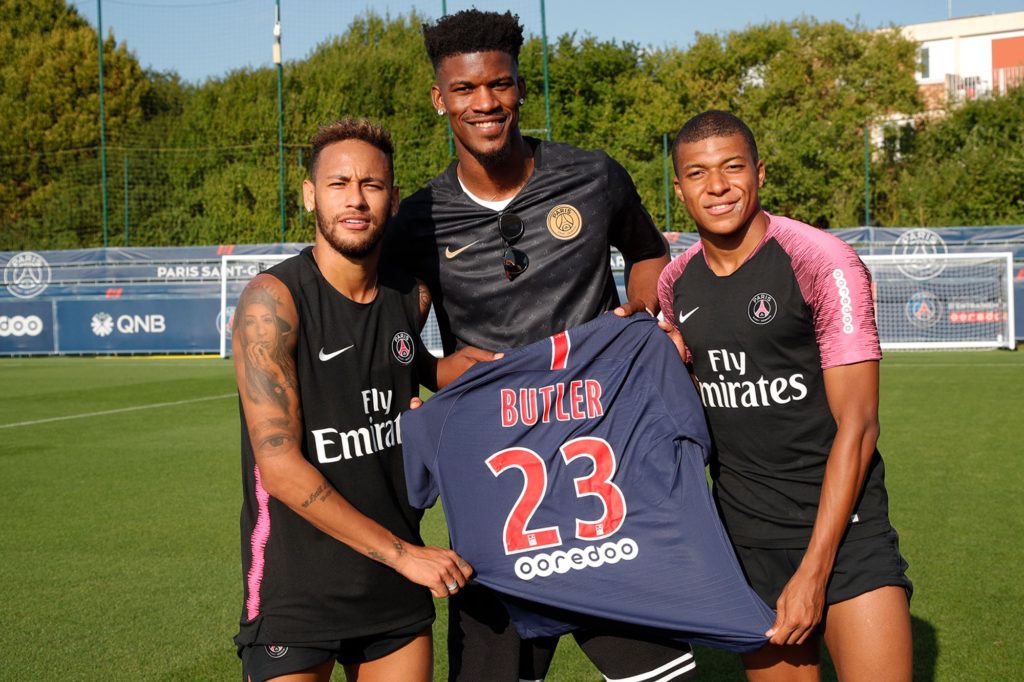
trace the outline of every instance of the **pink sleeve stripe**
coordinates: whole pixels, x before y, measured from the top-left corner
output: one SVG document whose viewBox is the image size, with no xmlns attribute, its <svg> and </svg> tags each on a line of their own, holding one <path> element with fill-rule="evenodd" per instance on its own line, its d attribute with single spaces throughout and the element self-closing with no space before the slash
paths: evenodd
<svg viewBox="0 0 1024 682">
<path fill-rule="evenodd" d="M 270 536 L 271 528 L 269 513 L 269 495 L 261 484 L 261 478 L 258 466 L 254 466 L 255 482 L 255 492 L 258 504 L 258 510 L 257 519 L 250 539 L 251 553 L 251 562 L 247 577 L 247 588 L 246 609 L 248 621 L 254 619 L 260 614 L 261 598 L 260 591 L 265 569 L 265 548 Z"/>
<path fill-rule="evenodd" d="M 674 287 L 676 282 L 693 256 L 701 251 L 702 246 L 700 240 L 670 262 L 663 270 L 658 280 L 657 292 L 664 319 L 669 320 L 676 326 L 674 311 Z"/>
<path fill-rule="evenodd" d="M 664 269 L 660 275 L 657 287 L 658 296 L 663 318 L 678 328 L 674 311 L 674 287 L 677 280 L 682 274 L 690 260 L 702 250 L 702 245 L 699 240 L 682 254 L 673 259 Z M 692 360 L 690 349 L 686 346 L 686 363 Z"/>
<path fill-rule="evenodd" d="M 811 311 L 823 369 L 866 361 L 882 359 L 876 325 L 870 274 L 852 247 L 828 232 L 789 218 L 770 216 L 769 236 L 774 238 L 790 257 L 794 273 L 804 299 Z"/>
</svg>

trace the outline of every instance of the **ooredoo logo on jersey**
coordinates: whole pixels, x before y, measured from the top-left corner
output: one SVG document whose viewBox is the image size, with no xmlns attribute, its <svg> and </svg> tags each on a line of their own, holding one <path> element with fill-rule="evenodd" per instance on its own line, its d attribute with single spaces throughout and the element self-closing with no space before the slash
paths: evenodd
<svg viewBox="0 0 1024 682">
<path fill-rule="evenodd" d="M 46 289 L 51 280 L 51 269 L 45 258 L 34 252 L 24 252 L 13 255 L 3 269 L 3 283 L 14 296 L 21 298 L 32 298 L 37 296 Z"/>
</svg>

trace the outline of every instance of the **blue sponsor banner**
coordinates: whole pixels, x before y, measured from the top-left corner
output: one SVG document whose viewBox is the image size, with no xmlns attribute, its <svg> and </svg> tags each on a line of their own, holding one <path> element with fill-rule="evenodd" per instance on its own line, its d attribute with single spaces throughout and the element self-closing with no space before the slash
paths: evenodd
<svg viewBox="0 0 1024 682">
<path fill-rule="evenodd" d="M 306 244 L 285 244 L 87 249 L 60 251 L 0 252 L 0 355 L 47 353 L 217 352 L 219 348 L 218 316 L 222 255 L 295 254 Z M 1015 313 L 1017 338 L 1024 338 L 1024 225 L 962 228 L 885 228 L 867 227 L 830 230 L 862 254 L 944 253 L 1009 251 L 1014 254 Z M 228 272 L 228 303 L 259 266 L 251 262 L 234 261 Z M 696 233 L 666 233 L 674 256 L 698 241 Z M 613 248 L 610 259 L 622 297 L 624 258 Z M 956 322 L 974 325 L 988 322 L 975 319 L 980 311 L 958 311 Z M 929 309 L 927 300 L 899 304 L 915 306 L 912 317 L 917 321 Z M 112 318 L 112 329 L 106 335 L 107 318 L 97 317 L 98 334 L 92 331 L 93 317 L 103 312 Z"/>
<path fill-rule="evenodd" d="M 11 354 L 47 354 L 55 352 L 54 305 L 51 301 L 34 301 L 0 300 L 0 355 Z"/>
<path fill-rule="evenodd" d="M 57 316 L 60 333 L 60 353 L 94 353 L 219 352 L 219 331 L 218 326 L 219 298 L 195 298 L 190 299 L 152 299 L 142 300 L 118 299 L 96 300 L 63 300 L 57 302 Z"/>
</svg>

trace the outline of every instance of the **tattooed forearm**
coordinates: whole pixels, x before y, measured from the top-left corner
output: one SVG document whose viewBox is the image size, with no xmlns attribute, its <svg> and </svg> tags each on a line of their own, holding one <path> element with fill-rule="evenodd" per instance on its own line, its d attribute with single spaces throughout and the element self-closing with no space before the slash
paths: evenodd
<svg viewBox="0 0 1024 682">
<path fill-rule="evenodd" d="M 325 482 L 317 487 L 301 505 L 304 508 L 308 508 L 313 503 L 317 501 L 325 501 L 330 497 L 334 490 Z"/>
<path fill-rule="evenodd" d="M 379 562 L 388 566 L 393 566 L 392 561 L 390 561 L 381 553 L 373 549 L 368 549 L 367 554 L 369 557 Z M 400 558 L 404 555 L 406 551 L 402 542 L 396 539 L 393 543 L 393 547 L 397 554 L 396 558 Z"/>
<path fill-rule="evenodd" d="M 262 456 L 274 456 L 287 452 L 287 447 L 296 443 L 296 437 L 291 428 L 292 422 L 288 417 L 274 417 L 258 421 L 250 427 L 250 437 L 258 453 Z"/>
</svg>

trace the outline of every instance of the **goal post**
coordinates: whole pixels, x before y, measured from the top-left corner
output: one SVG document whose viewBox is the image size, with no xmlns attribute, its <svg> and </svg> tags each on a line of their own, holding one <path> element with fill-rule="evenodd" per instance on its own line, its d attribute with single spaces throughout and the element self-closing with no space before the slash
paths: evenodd
<svg viewBox="0 0 1024 682">
<path fill-rule="evenodd" d="M 899 350 L 1015 348 L 1013 260 L 1011 253 L 956 253 L 949 254 L 863 255 L 862 259 L 871 272 L 877 324 L 882 348 Z"/>
<path fill-rule="evenodd" d="M 220 337 L 220 358 L 228 358 L 231 353 L 231 344 L 232 324 L 236 302 L 241 293 L 252 278 L 276 264 L 298 254 L 271 254 L 253 255 L 222 255 L 220 273 L 220 311 L 218 317 L 218 325 Z M 439 358 L 442 354 L 441 338 L 433 308 L 431 308 L 429 316 L 420 334 L 425 345 L 430 352 Z"/>
</svg>

